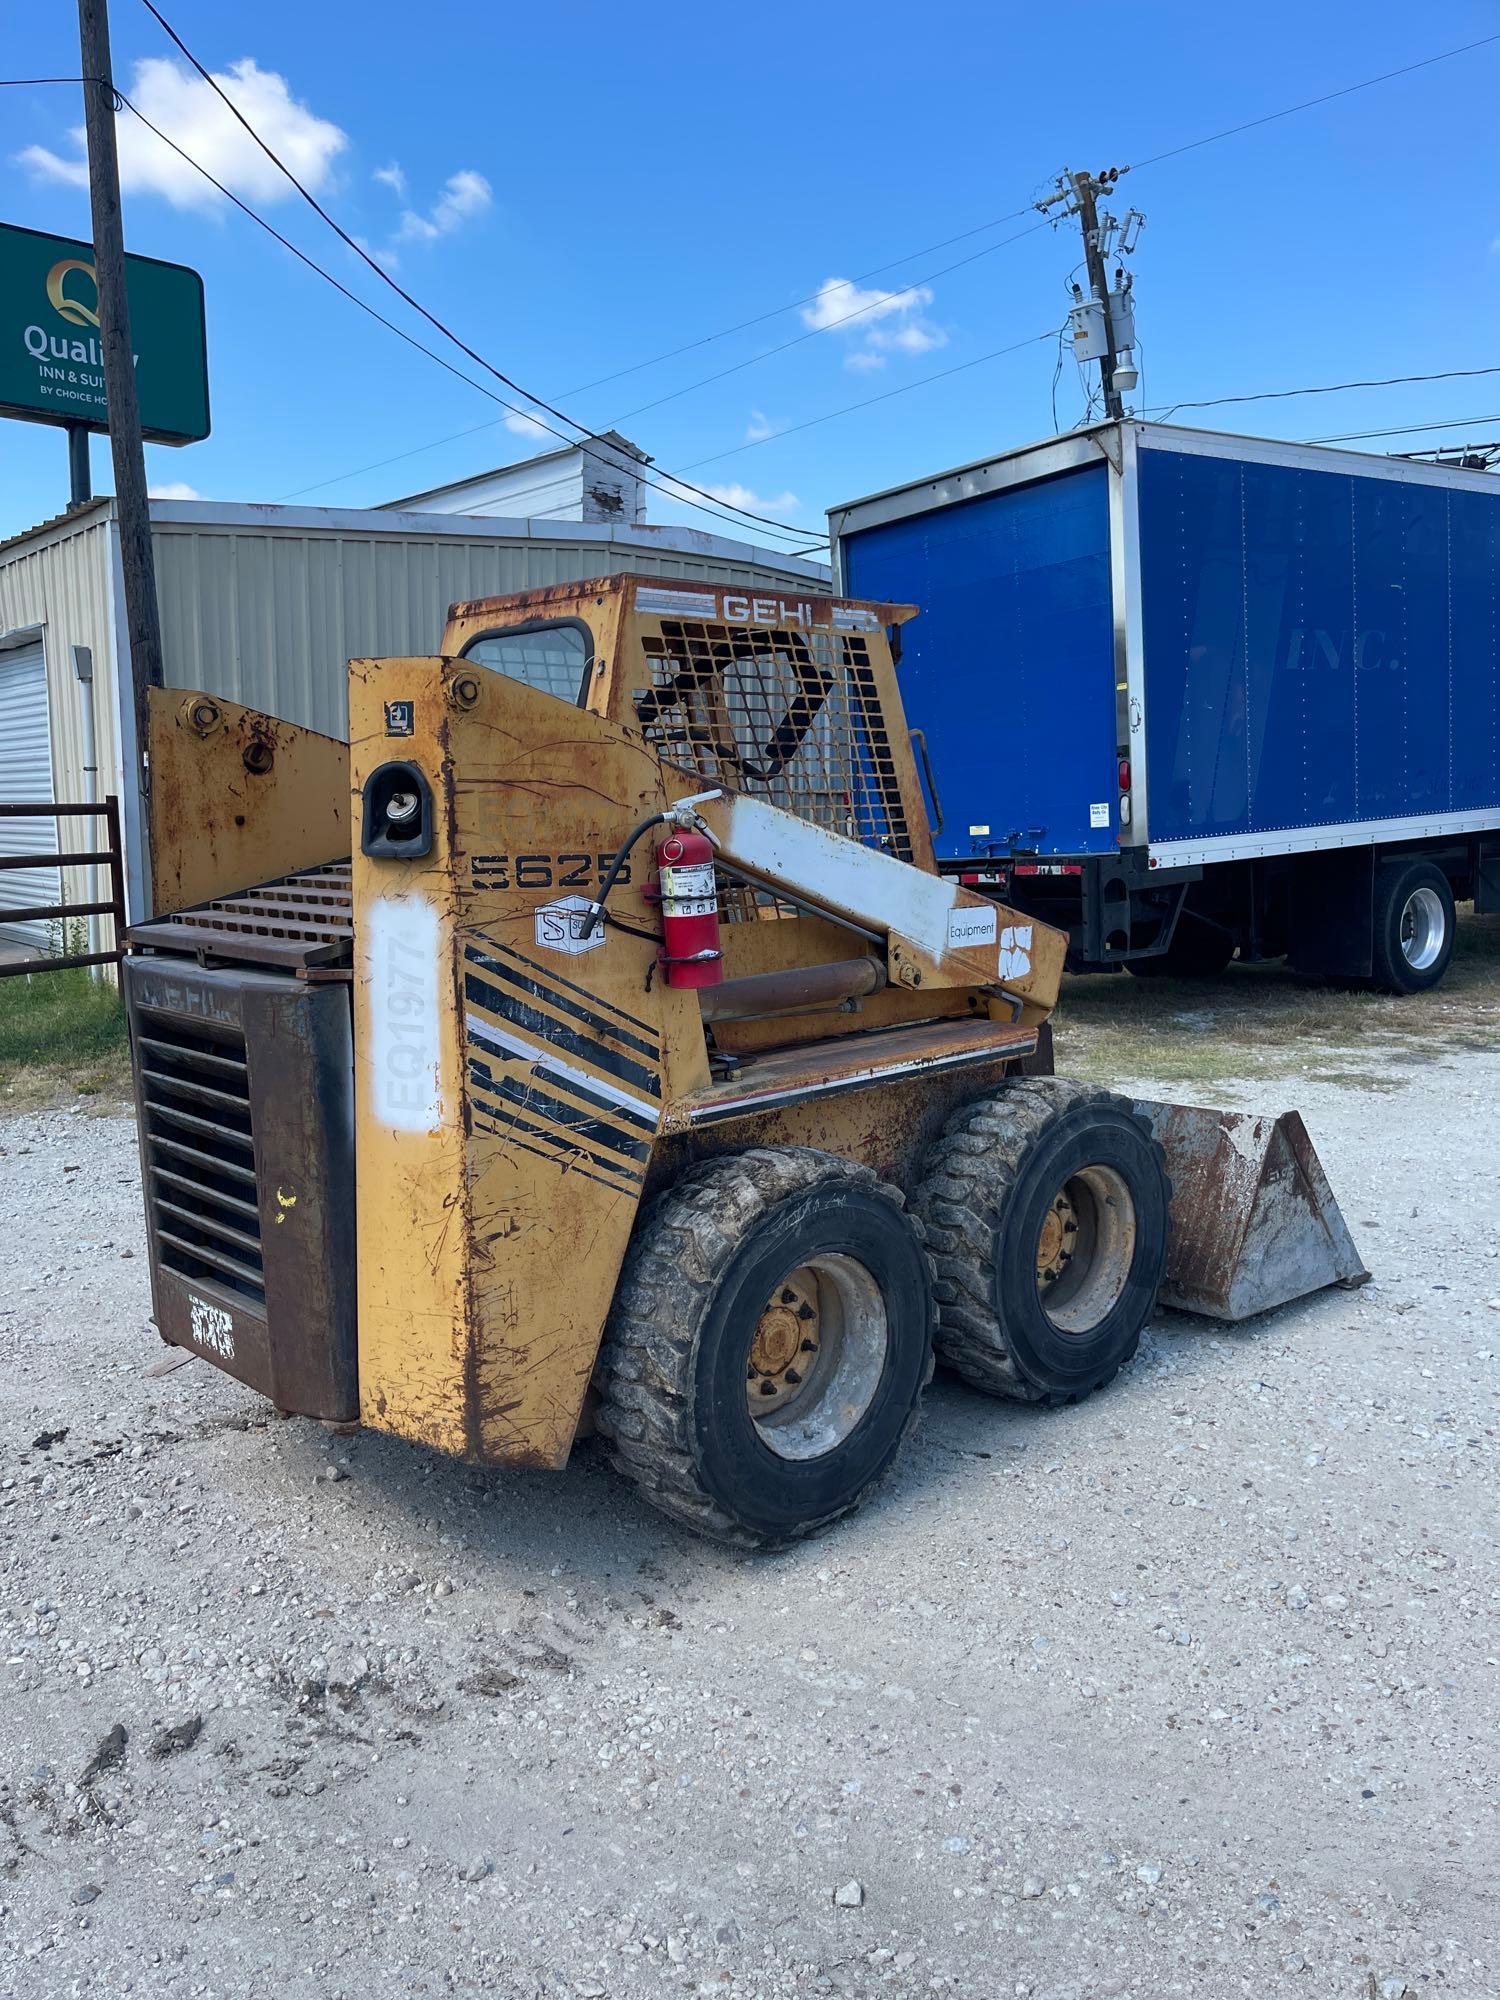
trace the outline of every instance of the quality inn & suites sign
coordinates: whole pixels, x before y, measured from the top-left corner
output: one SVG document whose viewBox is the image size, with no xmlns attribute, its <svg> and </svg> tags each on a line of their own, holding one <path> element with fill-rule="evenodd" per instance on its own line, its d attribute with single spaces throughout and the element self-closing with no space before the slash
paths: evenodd
<svg viewBox="0 0 1500 2000">
<path fill-rule="evenodd" d="M 96 277 L 90 244 L 0 223 L 0 415 L 53 424 L 82 424 L 100 432 L 108 427 Z M 203 440 L 210 431 L 203 287 L 199 274 L 183 266 L 127 254 L 126 276 L 142 433 L 150 441 L 179 445 Z"/>
</svg>

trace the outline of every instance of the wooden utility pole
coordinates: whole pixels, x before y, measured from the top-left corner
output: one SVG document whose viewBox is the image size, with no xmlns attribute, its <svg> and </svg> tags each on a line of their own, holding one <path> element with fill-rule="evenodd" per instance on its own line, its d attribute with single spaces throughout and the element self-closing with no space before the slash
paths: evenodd
<svg viewBox="0 0 1500 2000">
<path fill-rule="evenodd" d="M 143 448 L 126 287 L 107 0 L 78 0 L 94 253 L 109 429 L 113 464 L 136 729 L 139 787 L 149 792 L 147 689 L 162 686 L 162 653 Z"/>
<path fill-rule="evenodd" d="M 1100 223 L 1098 198 L 1109 196 L 1125 168 L 1109 168 L 1097 176 L 1065 169 L 1056 179 L 1056 191 L 1033 204 L 1056 225 L 1076 215 L 1081 223 L 1089 292 L 1087 302 L 1080 287 L 1073 285 L 1076 302 L 1070 314 L 1077 358 L 1099 360 L 1106 419 L 1118 421 L 1126 414 L 1122 395 L 1136 386 L 1139 374 L 1132 356 L 1134 322 L 1130 280 L 1117 271 L 1118 289 L 1112 298 L 1105 250 L 1113 244 L 1112 255 L 1131 256 L 1145 217 L 1132 207 L 1127 213 L 1122 227 L 1108 212 Z M 1126 366 L 1121 366 L 1122 342 Z"/>
<path fill-rule="evenodd" d="M 1110 303 L 1110 290 L 1105 260 L 1102 253 L 1096 202 L 1099 183 L 1088 173 L 1074 173 L 1071 177 L 1074 197 L 1083 232 L 1086 265 L 1090 294 L 1101 303 L 1106 352 L 1102 375 L 1105 415 L 1112 420 L 1122 419 L 1124 414 L 1123 400 L 1114 383 L 1117 355 Z"/>
</svg>

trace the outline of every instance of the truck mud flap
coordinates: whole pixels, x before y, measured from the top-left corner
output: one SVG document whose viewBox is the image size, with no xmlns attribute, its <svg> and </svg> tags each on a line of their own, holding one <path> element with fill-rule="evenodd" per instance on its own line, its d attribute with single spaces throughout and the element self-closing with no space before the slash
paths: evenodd
<svg viewBox="0 0 1500 2000">
<path fill-rule="evenodd" d="M 1233 1322 L 1265 1312 L 1331 1285 L 1356 1287 L 1369 1279 L 1299 1112 L 1291 1111 L 1275 1117 L 1139 1100 L 1135 1109 L 1147 1116 L 1164 1151 L 1173 1189 L 1168 1264 L 1159 1302 L 1173 1308 Z"/>
</svg>

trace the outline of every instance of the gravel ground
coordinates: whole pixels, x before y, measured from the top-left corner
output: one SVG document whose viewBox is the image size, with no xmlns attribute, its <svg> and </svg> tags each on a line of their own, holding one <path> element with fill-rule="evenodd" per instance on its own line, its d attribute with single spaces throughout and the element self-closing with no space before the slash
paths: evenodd
<svg viewBox="0 0 1500 2000">
<path fill-rule="evenodd" d="M 330 1438 L 196 1362 L 157 1379 L 131 1125 L 55 1110 L 0 1119 L 0 1760 L 0 1992 L 24 1996 L 139 1994 L 378 2000 L 452 1993 L 1011 1996 L 1452 1996 L 1500 1993 L 1496 1804 L 1496 1386 L 1500 1379 L 1500 1050 L 1402 1070 L 1400 1088 L 1256 1086 L 1257 1108 L 1299 1102 L 1377 1283 L 1288 1308 L 1237 1334 L 1163 1315 L 1124 1378 L 1081 1408 L 1050 1414 L 988 1401 L 941 1380 L 899 1474 L 857 1518 L 791 1555 L 743 1559 L 700 1544 L 657 1521 L 584 1446 L 564 1476 L 479 1474 L 379 1437 Z"/>
</svg>

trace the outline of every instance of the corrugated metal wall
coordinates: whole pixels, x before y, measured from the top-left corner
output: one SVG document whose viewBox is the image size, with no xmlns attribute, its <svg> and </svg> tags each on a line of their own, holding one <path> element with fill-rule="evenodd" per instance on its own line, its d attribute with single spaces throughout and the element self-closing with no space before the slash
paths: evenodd
<svg viewBox="0 0 1500 2000">
<path fill-rule="evenodd" d="M 698 553 L 614 541 L 606 534 L 574 539 L 535 538 L 333 530 L 300 531 L 255 523 L 243 526 L 157 525 L 154 535 L 167 684 L 203 688 L 332 735 L 347 733 L 346 662 L 353 657 L 432 653 L 438 648 L 450 603 L 625 570 L 665 573 L 765 588 L 808 587 L 808 571 L 726 560 Z"/>
<path fill-rule="evenodd" d="M 332 735 L 347 733 L 346 664 L 351 657 L 433 653 L 440 643 L 448 606 L 457 601 L 627 570 L 679 575 L 763 590 L 808 589 L 817 573 L 811 565 L 760 560 L 762 552 L 687 531 L 616 530 L 552 523 L 529 537 L 524 523 L 496 521 L 493 536 L 469 521 L 422 532 L 405 516 L 316 510 L 153 502 L 153 529 L 167 686 L 202 688 Z M 55 796 L 60 801 L 83 799 L 80 697 L 69 648 L 83 643 L 93 650 L 100 794 L 117 789 L 119 756 L 112 504 L 105 501 L 84 516 L 56 522 L 0 550 L 0 637 L 40 627 L 46 655 Z M 62 846 L 74 852 L 88 844 L 88 822 L 63 821 Z M 68 897 L 85 899 L 83 871 L 68 871 Z M 141 859 L 131 846 L 131 905 L 136 908 Z M 134 801 L 121 798 L 129 826 Z"/>
<path fill-rule="evenodd" d="M 54 796 L 58 801 L 83 801 L 81 704 L 86 692 L 75 679 L 70 649 L 73 644 L 89 645 L 95 658 L 95 703 L 100 796 L 115 789 L 118 751 L 112 676 L 110 561 L 111 535 L 110 510 L 105 505 L 73 522 L 66 522 L 0 554 L 0 637 L 40 627 L 46 659 Z M 60 851 L 82 851 L 102 841 L 103 823 L 66 818 L 59 823 Z M 87 899 L 86 870 L 65 870 L 65 896 L 72 901 Z"/>
</svg>

